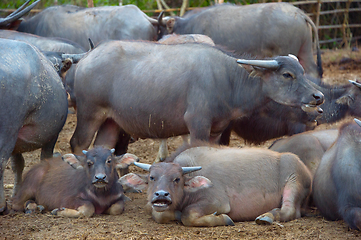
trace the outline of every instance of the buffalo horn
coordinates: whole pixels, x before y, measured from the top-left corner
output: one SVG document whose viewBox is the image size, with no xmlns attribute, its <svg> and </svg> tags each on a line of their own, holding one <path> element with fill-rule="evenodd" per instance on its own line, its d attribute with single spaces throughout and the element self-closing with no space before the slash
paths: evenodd
<svg viewBox="0 0 361 240">
<path fill-rule="evenodd" d="M 264 68 L 271 69 L 277 69 L 279 67 L 279 63 L 275 60 L 251 60 L 241 59 L 237 59 L 237 63 L 242 64 L 250 65 Z"/>
<path fill-rule="evenodd" d="M 149 171 L 149 170 L 151 166 L 150 164 L 146 164 L 137 162 L 134 162 L 132 163 L 138 167 L 142 168 L 144 170 Z"/>
<path fill-rule="evenodd" d="M 195 167 L 182 167 L 183 175 L 189 173 L 203 169 L 202 168 L 201 166 L 197 166 Z"/>
<path fill-rule="evenodd" d="M 163 18 L 164 12 L 163 10 L 159 15 L 157 19 L 158 20 L 158 24 L 161 26 L 165 27 L 167 25 L 163 22 Z"/>
<path fill-rule="evenodd" d="M 92 40 L 90 39 L 92 38 L 88 38 L 89 43 L 90 47 L 90 50 L 93 50 L 94 48 L 94 44 Z"/>
<path fill-rule="evenodd" d="M 112 155 L 115 151 L 115 150 L 113 147 L 110 151 Z"/>
<path fill-rule="evenodd" d="M 26 2 L 18 9 L 4 19 L 0 19 L 0 25 L 2 25 L 4 26 L 18 19 L 24 15 L 26 14 L 39 3 L 40 0 L 37 0 L 37 1 L 33 3 L 29 6 L 25 8 L 25 6 L 32 0 L 29 0 Z"/>
<path fill-rule="evenodd" d="M 68 58 L 72 60 L 73 63 L 78 63 L 88 52 L 84 53 L 76 54 L 62 54 L 62 59 L 64 60 Z"/>
<path fill-rule="evenodd" d="M 349 82 L 358 87 L 361 88 L 361 83 L 355 82 L 357 81 L 349 80 Z"/>
<path fill-rule="evenodd" d="M 361 121 L 355 118 L 354 117 L 354 121 L 361 127 Z"/>
<path fill-rule="evenodd" d="M 84 150 L 82 150 L 82 152 L 85 156 L 86 155 L 88 151 Z"/>
</svg>

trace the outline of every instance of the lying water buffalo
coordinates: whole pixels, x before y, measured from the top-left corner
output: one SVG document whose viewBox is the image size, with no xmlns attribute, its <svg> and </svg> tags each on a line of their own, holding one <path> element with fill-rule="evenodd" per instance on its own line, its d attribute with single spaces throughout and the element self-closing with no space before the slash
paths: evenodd
<svg viewBox="0 0 361 240">
<path fill-rule="evenodd" d="M 157 163 L 152 165 L 135 163 L 134 164 L 150 172 L 145 179 L 134 173 L 127 174 L 120 179 L 122 184 L 139 190 L 148 187 L 148 200 L 147 207 L 152 208 L 152 216 L 157 223 L 165 223 L 177 219 L 187 226 L 209 226 L 234 225 L 233 221 L 247 221 L 256 219 L 258 224 L 271 224 L 273 220 L 288 221 L 301 217 L 301 206 L 307 202 L 307 198 L 311 191 L 311 175 L 305 166 L 296 155 L 289 153 L 282 154 L 265 149 L 249 148 L 238 149 L 234 148 L 215 148 L 204 146 L 187 149 L 177 156 L 172 163 Z M 184 174 L 197 170 L 196 174 L 189 176 Z"/>
<path fill-rule="evenodd" d="M 76 43 L 66 39 L 41 37 L 33 34 L 25 33 L 9 30 L 0 30 L 0 38 L 12 39 L 26 42 L 36 46 L 39 50 L 44 51 L 61 52 L 71 54 L 83 53 L 87 51 L 82 47 Z"/>
<path fill-rule="evenodd" d="M 97 214 L 105 213 L 113 215 L 117 215 L 122 213 L 124 209 L 124 202 L 125 198 L 122 186 L 118 182 L 118 178 L 117 169 L 127 168 L 132 163 L 139 160 L 134 154 L 128 154 L 118 157 L 113 155 L 114 151 L 99 147 L 84 152 L 85 156 L 76 156 L 72 154 L 67 154 L 63 156 L 64 162 L 61 157 L 44 161 L 30 169 L 25 175 L 23 184 L 13 200 L 13 209 L 19 211 L 23 211 L 25 203 L 28 211 L 32 211 L 39 204 L 47 210 L 53 210 L 52 213 L 64 217 L 91 217 L 94 213 Z M 26 201 L 35 199 L 35 203 Z"/>
<path fill-rule="evenodd" d="M 361 122 L 355 118 L 356 123 L 347 123 L 341 126 L 336 142 L 326 151 L 316 172 L 313 184 L 313 196 L 315 204 L 323 216 L 330 220 L 334 220 L 343 219 L 351 228 L 361 230 L 361 195 L 360 191 L 361 181 L 360 175 L 361 171 L 360 153 L 361 145 Z"/>
<path fill-rule="evenodd" d="M 139 40 L 148 40 L 152 41 L 157 39 L 157 31 L 158 21 L 149 17 L 145 14 L 135 5 L 98 7 L 90 8 L 83 8 L 71 5 L 60 5 L 47 8 L 33 17 L 21 23 L 17 30 L 21 32 L 25 32 L 47 37 L 59 37 L 71 40 L 79 44 L 85 49 L 89 49 L 87 39 L 91 38 L 97 46 L 102 41 L 111 39 L 116 40 L 130 39 Z"/>
<path fill-rule="evenodd" d="M 322 68 L 317 29 L 312 21 L 302 10 L 287 3 L 265 3 L 263 4 L 254 4 L 243 6 L 224 4 L 206 8 L 203 10 L 184 18 L 178 17 L 165 18 L 159 22 L 168 30 L 162 30 L 169 33 L 184 34 L 204 34 L 210 37 L 217 44 L 225 46 L 230 50 L 234 50 L 240 53 L 249 53 L 256 56 L 274 56 L 292 54 L 297 56 L 300 60 L 301 65 L 305 68 L 306 73 L 321 77 L 322 75 Z M 314 61 L 312 51 L 312 33 L 311 28 L 314 32 L 317 49 L 317 67 Z"/>
<path fill-rule="evenodd" d="M 119 139 L 118 154 L 126 151 L 130 135 L 137 138 L 166 138 L 190 133 L 191 142 L 197 139 L 208 141 L 215 141 L 232 119 L 245 115 L 272 99 L 277 102 L 289 106 L 300 107 L 304 109 L 313 108 L 323 103 L 323 94 L 312 87 L 304 75 L 303 69 L 295 57 L 283 56 L 268 60 L 238 60 L 211 46 L 204 44 L 190 43 L 174 45 L 166 45 L 148 42 L 137 42 L 111 41 L 100 45 L 79 62 L 75 74 L 75 84 L 74 89 L 77 102 L 77 127 L 71 139 L 71 145 L 73 153 L 78 153 L 89 146 L 96 131 L 98 132 L 95 144 L 104 145 L 108 147 L 114 147 L 115 143 L 105 143 L 97 141 L 98 137 L 107 141 Z M 253 66 L 253 75 L 259 75 L 253 78 L 240 64 L 249 64 Z M 110 134 L 103 135 L 98 129 L 106 120 L 109 125 L 106 132 Z"/>
<path fill-rule="evenodd" d="M 326 130 L 314 131 L 310 131 L 294 135 L 290 137 L 276 140 L 268 149 L 282 153 L 286 152 L 290 152 L 295 154 L 301 159 L 311 172 L 313 177 L 321 160 L 323 156 L 326 151 L 335 141 L 338 135 L 338 129 L 328 129 Z"/>
<path fill-rule="evenodd" d="M 64 125 L 67 115 L 67 96 L 61 80 L 51 63 L 46 58 L 38 49 L 24 42 L 5 39 L 0 39 L 0 77 L 1 81 L 0 96 L 0 101 L 2 105 L 0 113 L 1 118 L 0 123 L 0 148 L 0 212 L 6 211 L 6 204 L 3 186 L 3 172 L 9 158 L 12 157 L 13 169 L 16 175 L 15 180 L 14 193 L 16 193 L 21 182 L 24 165 L 24 160 L 22 153 L 41 148 L 41 159 L 52 157 L 54 147 L 59 133 Z"/>
</svg>

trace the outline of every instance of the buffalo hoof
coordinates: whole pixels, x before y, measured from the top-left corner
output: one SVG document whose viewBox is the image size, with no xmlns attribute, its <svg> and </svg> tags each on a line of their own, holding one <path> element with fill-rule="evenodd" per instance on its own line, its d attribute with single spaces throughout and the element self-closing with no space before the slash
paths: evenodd
<svg viewBox="0 0 361 240">
<path fill-rule="evenodd" d="M 255 222 L 259 225 L 271 225 L 273 223 L 274 219 L 274 218 L 273 214 L 269 213 L 264 213 L 266 214 L 261 215 L 255 219 Z"/>
<path fill-rule="evenodd" d="M 58 208 L 54 209 L 51 211 L 51 215 L 55 215 L 54 216 L 58 215 L 58 212 L 62 211 L 66 208 Z"/>
<path fill-rule="evenodd" d="M 9 209 L 7 208 L 7 204 L 5 201 L 5 206 L 1 208 L 0 209 L 0 215 L 7 215 L 9 213 Z"/>
<path fill-rule="evenodd" d="M 224 215 L 225 223 L 226 226 L 235 226 L 235 224 L 231 218 L 227 215 L 225 214 L 221 214 Z"/>
</svg>

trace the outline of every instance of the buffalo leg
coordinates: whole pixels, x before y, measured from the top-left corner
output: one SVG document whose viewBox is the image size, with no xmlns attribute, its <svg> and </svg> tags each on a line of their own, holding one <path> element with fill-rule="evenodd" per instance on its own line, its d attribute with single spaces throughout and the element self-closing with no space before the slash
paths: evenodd
<svg viewBox="0 0 361 240">
<path fill-rule="evenodd" d="M 186 226 L 209 227 L 214 226 L 234 226 L 234 222 L 233 221 L 228 215 L 224 214 L 217 215 L 213 214 L 205 215 L 200 214 L 198 211 L 194 210 L 188 210 L 186 214 L 182 214 L 181 221 L 182 219 L 182 223 Z"/>
<path fill-rule="evenodd" d="M 13 172 L 15 176 L 13 192 L 12 197 L 14 197 L 19 190 L 20 187 L 22 183 L 22 175 L 24 167 L 25 162 L 23 157 L 22 154 L 13 154 L 11 158 L 11 163 Z"/>
<path fill-rule="evenodd" d="M 310 189 L 304 189 L 300 187 L 300 183 L 297 180 L 296 174 L 292 174 L 287 181 L 286 185 L 283 191 L 282 200 L 282 204 L 281 208 L 276 208 L 267 213 L 263 214 L 256 218 L 256 224 L 272 224 L 274 220 L 285 222 L 293 220 L 301 217 L 301 206 L 302 202 L 306 200 Z"/>
<path fill-rule="evenodd" d="M 359 207 L 350 207 L 345 209 L 341 208 L 340 211 L 341 214 L 342 212 L 342 216 L 343 218 L 352 229 L 356 229 L 361 230 L 361 208 Z"/>
<path fill-rule="evenodd" d="M 118 140 L 115 147 L 115 155 L 119 156 L 127 152 L 130 139 L 131 139 L 131 136 L 125 132 L 125 131 L 121 129 L 119 133 Z"/>
<path fill-rule="evenodd" d="M 123 201 L 119 201 L 115 203 L 110 206 L 106 212 L 107 214 L 112 215 L 120 215 L 124 210 L 124 203 Z"/>
<path fill-rule="evenodd" d="M 90 203 L 85 203 L 85 204 L 81 206 L 76 209 L 63 208 L 57 209 L 59 208 L 52 210 L 51 214 L 64 217 L 71 217 L 75 218 L 80 217 L 91 217 L 95 212 L 95 208 L 92 203 L 88 202 Z"/>
<path fill-rule="evenodd" d="M 82 154 L 82 150 L 87 150 L 90 145 L 93 139 L 96 132 L 104 121 L 105 121 L 105 114 L 98 113 L 98 111 L 95 111 L 85 116 L 85 114 L 81 112 L 80 106 L 78 106 L 77 119 L 77 125 L 74 133 L 70 141 L 71 149 L 73 153 L 78 154 Z"/>
<path fill-rule="evenodd" d="M 48 159 L 53 157 L 54 148 L 58 138 L 58 135 L 52 139 L 52 140 L 42 147 L 41 152 L 40 160 Z"/>
<path fill-rule="evenodd" d="M 115 147 L 118 140 L 120 129 L 119 125 L 112 119 L 107 118 L 105 121 L 100 127 L 98 131 L 94 142 L 94 146 L 102 146 L 110 149 Z"/>
</svg>

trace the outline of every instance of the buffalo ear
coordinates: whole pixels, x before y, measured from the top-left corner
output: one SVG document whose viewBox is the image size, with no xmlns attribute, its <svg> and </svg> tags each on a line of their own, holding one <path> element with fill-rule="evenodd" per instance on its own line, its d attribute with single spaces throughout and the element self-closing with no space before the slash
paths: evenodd
<svg viewBox="0 0 361 240">
<path fill-rule="evenodd" d="M 115 168 L 118 174 L 118 176 L 122 176 L 128 173 L 129 173 L 129 165 L 130 165 L 135 162 L 139 162 L 139 158 L 135 155 L 133 154 L 127 153 L 120 156 L 116 156 L 115 158 L 116 162 Z"/>
<path fill-rule="evenodd" d="M 185 181 L 184 190 L 185 190 L 189 192 L 195 192 L 201 189 L 208 188 L 212 186 L 213 185 L 211 181 L 207 178 L 203 176 L 197 176 L 190 178 Z"/>
<path fill-rule="evenodd" d="M 124 191 L 127 191 L 128 189 L 132 189 L 140 192 L 145 189 L 147 188 L 148 184 L 146 179 L 148 175 L 148 174 L 143 176 L 133 173 L 128 173 L 120 178 L 118 181 L 123 187 Z"/>
<path fill-rule="evenodd" d="M 82 169 L 83 167 L 81 163 L 78 159 L 74 154 L 66 154 L 62 156 L 62 160 L 67 163 L 75 169 Z"/>
<path fill-rule="evenodd" d="M 174 18 L 170 18 L 168 21 L 167 19 L 166 26 L 168 33 L 173 33 L 174 23 L 175 25 L 175 20 Z"/>
</svg>

